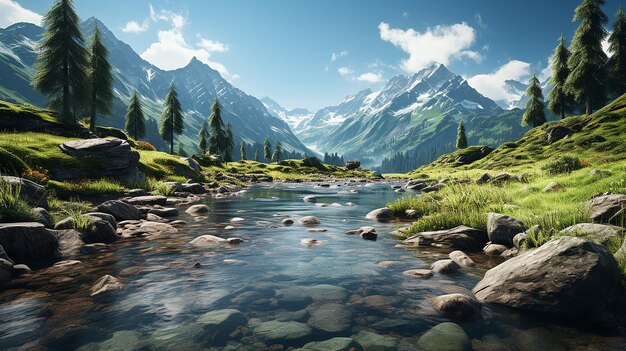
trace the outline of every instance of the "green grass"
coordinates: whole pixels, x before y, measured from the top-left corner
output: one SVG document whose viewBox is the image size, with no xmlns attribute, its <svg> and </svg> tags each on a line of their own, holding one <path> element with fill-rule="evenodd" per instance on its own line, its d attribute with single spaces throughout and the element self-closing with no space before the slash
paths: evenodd
<svg viewBox="0 0 626 351">
<path fill-rule="evenodd" d="M 0 179 L 0 222 L 4 223 L 13 222 L 23 222 L 32 221 L 35 219 L 35 215 L 29 205 L 20 198 L 20 186 L 11 184 Z"/>
<path fill-rule="evenodd" d="M 112 179 L 100 178 L 102 179 L 89 180 L 85 180 L 78 182 L 64 181 L 66 182 L 53 181 L 49 181 L 48 188 L 56 192 L 60 197 L 77 196 L 87 196 L 111 194 L 114 195 L 123 193 L 125 191 L 125 187 L 118 181 Z"/>
<path fill-rule="evenodd" d="M 57 119 L 57 112 L 50 110 L 42 109 L 27 105 L 23 105 L 15 104 L 3 101 L 0 101 L 0 116 L 4 116 L 4 118 L 13 118 L 22 119 L 27 118 L 36 119 L 40 119 L 47 122 L 55 124 L 60 124 Z"/>
<path fill-rule="evenodd" d="M 175 187 L 168 185 L 164 182 L 151 177 L 147 177 L 142 181 L 138 182 L 126 183 L 127 188 L 132 189 L 138 188 L 146 191 L 151 192 L 157 195 L 162 195 L 167 196 L 172 195 L 175 190 Z"/>
</svg>

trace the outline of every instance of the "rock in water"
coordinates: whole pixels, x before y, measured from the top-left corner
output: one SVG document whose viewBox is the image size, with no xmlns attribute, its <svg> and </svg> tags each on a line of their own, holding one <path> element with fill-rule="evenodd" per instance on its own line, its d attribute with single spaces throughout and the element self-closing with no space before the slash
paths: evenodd
<svg viewBox="0 0 626 351">
<path fill-rule="evenodd" d="M 352 315 L 349 309 L 345 305 L 337 303 L 328 303 L 321 306 L 316 310 L 311 312 L 311 316 L 307 322 L 307 324 L 313 328 L 327 333 L 336 334 L 343 334 L 349 331 L 352 323 Z"/>
<path fill-rule="evenodd" d="M 473 260 L 463 252 L 459 250 L 458 250 L 451 252 L 449 255 L 450 259 L 451 259 L 460 266 L 463 267 L 467 267 L 472 266 L 475 264 Z"/>
<path fill-rule="evenodd" d="M 211 210 L 207 205 L 201 204 L 196 204 L 198 205 L 193 205 L 188 208 L 185 212 L 189 214 L 197 216 L 198 215 L 203 215 L 211 212 Z"/>
<path fill-rule="evenodd" d="M 527 230 L 522 222 L 510 216 L 496 213 L 489 213 L 487 221 L 487 234 L 490 241 L 494 244 L 500 244 L 509 247 L 513 247 L 513 238 L 516 234 L 525 232 Z"/>
<path fill-rule="evenodd" d="M 463 351 L 470 350 L 471 348 L 470 340 L 464 330 L 458 325 L 454 323 L 447 322 L 439 324 L 428 331 L 418 339 L 417 346 L 417 350 L 428 351 Z"/>
<path fill-rule="evenodd" d="M 410 246 L 432 246 L 474 251 L 478 251 L 482 250 L 488 240 L 486 232 L 482 230 L 464 226 L 459 226 L 452 229 L 436 231 L 421 232 L 403 241 L 402 244 Z"/>
<path fill-rule="evenodd" d="M 307 226 L 320 224 L 320 221 L 317 217 L 313 216 L 306 216 L 300 219 L 300 224 Z"/>
<path fill-rule="evenodd" d="M 397 350 L 398 340 L 391 336 L 378 334 L 370 331 L 362 330 L 357 334 L 356 339 L 358 343 L 362 346 L 364 350 L 387 351 L 392 351 Z"/>
<path fill-rule="evenodd" d="M 221 310 L 217 310 L 209 312 L 203 315 L 198 319 L 198 323 L 202 325 L 206 331 L 210 334 L 209 338 L 212 344 L 223 345 L 228 339 L 230 334 L 240 326 L 246 326 L 248 322 L 248 318 L 241 312 L 235 309 L 225 309 Z"/>
<path fill-rule="evenodd" d="M 479 300 L 505 305 L 522 310 L 552 315 L 563 318 L 566 322 L 576 322 L 591 327 L 604 327 L 613 328 L 624 323 L 624 303 L 626 296 L 625 289 L 621 284 L 618 266 L 611 254 L 605 247 L 581 238 L 571 237 L 562 237 L 552 240 L 540 247 L 508 260 L 489 270 L 472 291 Z"/>
<path fill-rule="evenodd" d="M 98 211 L 106 213 L 114 216 L 116 220 L 120 221 L 129 220 L 137 220 L 141 218 L 141 212 L 135 207 L 125 202 L 118 200 L 109 200 L 97 206 Z"/>
<path fill-rule="evenodd" d="M 374 219 L 380 221 L 387 221 L 393 219 L 393 216 L 390 210 L 391 209 L 384 207 L 386 208 L 380 208 L 372 211 L 367 214 L 366 217 L 368 219 Z"/>
<path fill-rule="evenodd" d="M 27 222 L 23 223 L 16 223 L 0 224 L 0 244 L 8 256 L 16 263 L 24 263 L 29 265 L 33 263 L 39 263 L 51 260 L 55 257 L 58 246 L 57 238 L 40 223 L 34 222 Z"/>
<path fill-rule="evenodd" d="M 303 323 L 295 322 L 288 322 L 270 321 L 259 324 L 254 330 L 255 335 L 265 341 L 271 343 L 296 342 L 305 338 L 311 334 L 312 330 L 310 327 Z"/>
<path fill-rule="evenodd" d="M 19 186 L 20 190 L 19 197 L 31 206 L 36 207 L 42 207 L 46 209 L 48 208 L 48 204 L 47 193 L 45 187 L 26 179 L 12 176 L 0 176 L 0 180 L 5 182 L 14 186 Z"/>
<path fill-rule="evenodd" d="M 194 239 L 189 243 L 194 246 L 204 248 L 208 248 L 223 247 L 229 243 L 226 239 L 217 237 L 212 235 L 204 235 Z"/>
<path fill-rule="evenodd" d="M 454 294 L 441 295 L 430 300 L 435 310 L 449 318 L 458 321 L 472 321 L 480 318 L 481 310 L 481 304 L 475 299 L 473 297 L 458 293 L 452 293 Z"/>
<path fill-rule="evenodd" d="M 317 351 L 340 351 L 359 350 L 360 346 L 353 339 L 349 337 L 336 337 L 331 339 L 323 341 L 315 342 L 311 342 L 304 345 L 302 349 L 304 350 Z"/>
<path fill-rule="evenodd" d="M 94 139 L 84 139 L 67 142 L 59 146 L 62 151 L 67 154 L 74 157 L 97 157 L 102 160 L 103 164 L 97 169 L 90 169 L 91 173 L 97 172 L 98 175 L 104 177 L 122 178 L 138 173 L 137 166 L 139 159 L 139 152 L 131 150 L 129 143 L 125 140 L 114 138 L 96 138 Z M 64 169 L 56 172 L 58 178 L 64 180 L 78 178 L 88 175 L 83 171 L 76 169 Z"/>
<path fill-rule="evenodd" d="M 461 268 L 456 262 L 450 259 L 442 259 L 444 260 L 439 260 L 433 263 L 431 266 L 432 271 L 437 272 L 443 274 L 450 274 L 455 272 Z"/>
<path fill-rule="evenodd" d="M 104 275 L 96 281 L 96 282 L 92 287 L 90 291 L 90 296 L 95 296 L 106 293 L 114 291 L 123 289 L 124 287 L 120 280 L 110 275 Z"/>
</svg>

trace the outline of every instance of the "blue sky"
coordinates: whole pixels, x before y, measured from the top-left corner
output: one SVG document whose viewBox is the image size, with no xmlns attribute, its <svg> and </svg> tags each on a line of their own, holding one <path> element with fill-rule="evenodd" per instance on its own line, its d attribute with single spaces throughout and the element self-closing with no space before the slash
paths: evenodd
<svg viewBox="0 0 626 351">
<path fill-rule="evenodd" d="M 345 96 L 366 88 L 379 89 L 394 75 L 409 74 L 434 61 L 445 63 L 450 70 L 465 77 L 482 93 L 494 99 L 512 99 L 502 88 L 502 82 L 507 79 L 527 80 L 530 73 L 546 74 L 549 57 L 561 32 L 570 40 L 576 25 L 572 21 L 573 11 L 580 1 L 500 1 L 496 0 L 466 1 L 440 0 L 436 1 L 292 0 L 202 0 L 107 1 L 74 0 L 80 18 L 97 17 L 120 39 L 128 43 L 143 57 L 161 68 L 170 69 L 183 66 L 195 55 L 219 71 L 237 87 L 256 97 L 269 96 L 287 108 L 304 107 L 313 110 L 338 103 Z M 18 20 L 34 21 L 52 5 L 52 0 L 0 0 L 0 28 Z M 607 0 L 604 9 L 612 22 L 619 3 Z"/>
</svg>

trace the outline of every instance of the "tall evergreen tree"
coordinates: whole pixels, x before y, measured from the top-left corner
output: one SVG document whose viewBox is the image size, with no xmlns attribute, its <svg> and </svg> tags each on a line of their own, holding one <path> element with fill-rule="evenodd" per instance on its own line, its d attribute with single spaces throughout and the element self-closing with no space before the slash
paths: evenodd
<svg viewBox="0 0 626 351">
<path fill-rule="evenodd" d="M 600 7 L 604 4 L 605 0 L 584 0 L 575 10 L 574 21 L 582 21 L 575 32 L 570 48 L 571 54 L 568 61 L 568 65 L 571 71 L 566 82 L 567 92 L 571 94 L 576 102 L 584 104 L 586 114 L 591 114 L 594 108 L 604 103 L 605 91 L 604 86 L 606 82 L 606 68 L 607 57 L 602 48 L 602 42 L 607 34 L 604 25 L 608 22 L 608 18 L 602 11 Z"/>
<path fill-rule="evenodd" d="M 95 131 L 97 113 L 109 114 L 114 95 L 112 86 L 113 82 L 112 69 L 108 59 L 109 52 L 102 42 L 100 36 L 100 31 L 97 25 L 91 41 L 91 45 L 89 49 L 89 77 L 91 85 L 90 114 L 90 130 Z"/>
<path fill-rule="evenodd" d="M 66 123 L 75 123 L 75 115 L 72 111 L 72 107 L 84 106 L 89 96 L 89 81 L 86 69 L 88 65 L 88 55 L 84 45 L 84 40 L 80 28 L 78 17 L 74 9 L 72 0 L 57 0 L 43 18 L 44 32 L 38 47 L 39 51 L 35 65 L 36 71 L 33 80 L 33 84 L 36 90 L 47 96 L 48 103 L 52 108 L 60 109 L 62 120 Z"/>
<path fill-rule="evenodd" d="M 202 155 L 205 155 L 207 151 L 208 147 L 208 141 L 209 137 L 208 133 L 208 127 L 206 121 L 203 121 L 201 128 L 198 135 L 198 146 L 200 150 Z"/>
<path fill-rule="evenodd" d="M 565 113 L 570 110 L 571 99 L 565 88 L 566 81 L 570 73 L 570 71 L 567 63 L 570 56 L 570 52 L 567 48 L 565 40 L 563 35 L 561 35 L 557 46 L 554 51 L 551 64 L 552 74 L 549 84 L 553 86 L 553 89 L 548 93 L 549 100 L 548 109 L 557 115 L 560 115 L 562 119 L 565 117 Z"/>
<path fill-rule="evenodd" d="M 159 133 L 163 139 L 170 143 L 170 153 L 174 155 L 174 136 L 179 135 L 183 132 L 184 126 L 182 108 L 180 103 L 173 83 L 171 83 L 168 95 L 166 97 L 164 105 L 164 110 L 161 116 L 161 123 Z"/>
<path fill-rule="evenodd" d="M 126 116 L 125 117 L 125 130 L 134 137 L 135 140 L 145 135 L 145 120 L 144 115 L 142 111 L 141 104 L 138 95 L 136 91 L 134 91 L 129 103 Z"/>
<path fill-rule="evenodd" d="M 259 153 L 259 149 L 257 148 L 255 148 L 254 159 L 257 162 L 259 162 L 260 158 Z"/>
<path fill-rule="evenodd" d="M 272 156 L 274 162 L 279 162 L 281 161 L 282 153 L 282 146 L 279 140 L 276 143 L 275 149 Z"/>
<path fill-rule="evenodd" d="M 613 55 L 608 59 L 610 76 L 612 81 L 612 87 L 617 96 L 626 93 L 626 16 L 623 11 L 623 8 L 620 6 L 616 15 L 615 21 L 612 27 L 612 31 L 608 39 L 609 45 L 609 52 Z"/>
<path fill-rule="evenodd" d="M 265 138 L 263 146 L 264 150 L 264 157 L 267 162 L 271 162 L 272 154 L 272 148 L 269 138 Z"/>
<path fill-rule="evenodd" d="M 459 149 L 463 149 L 468 147 L 468 146 L 465 129 L 463 121 L 460 121 L 458 125 L 457 131 L 456 148 Z"/>
<path fill-rule="evenodd" d="M 212 110 L 211 114 L 209 118 L 210 136 L 209 141 L 209 152 L 212 154 L 217 154 L 222 155 L 225 151 L 226 146 L 227 142 L 227 137 L 226 132 L 224 128 L 224 124 L 221 117 L 221 109 L 220 104 L 218 99 L 216 99 L 212 106 Z"/>
<path fill-rule="evenodd" d="M 522 126 L 531 125 L 536 127 L 546 123 L 546 119 L 544 109 L 543 95 L 539 81 L 535 75 L 530 78 L 530 83 L 525 94 L 529 96 L 529 100 L 527 101 L 525 106 L 526 110 L 523 115 L 522 120 Z"/>
<path fill-rule="evenodd" d="M 226 142 L 224 146 L 224 159 L 227 163 L 232 161 L 232 156 L 234 149 L 234 138 L 232 130 L 232 127 L 230 123 L 227 123 L 226 132 Z"/>
<path fill-rule="evenodd" d="M 240 145 L 240 152 L 241 160 L 244 161 L 247 159 L 245 143 L 244 140 L 241 140 Z"/>
</svg>

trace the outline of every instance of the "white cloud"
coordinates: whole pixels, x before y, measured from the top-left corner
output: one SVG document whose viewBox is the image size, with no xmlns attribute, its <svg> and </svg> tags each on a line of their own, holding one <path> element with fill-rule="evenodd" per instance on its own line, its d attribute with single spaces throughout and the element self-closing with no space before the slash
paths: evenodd
<svg viewBox="0 0 626 351">
<path fill-rule="evenodd" d="M 484 28 L 482 29 L 487 29 L 487 25 L 486 24 L 483 20 L 482 15 L 480 13 L 476 13 L 474 16 L 477 23 L 478 23 L 479 27 Z"/>
<path fill-rule="evenodd" d="M 149 5 L 150 11 L 150 18 L 155 22 L 161 21 L 170 22 L 175 29 L 181 29 L 186 23 L 186 16 L 181 13 L 177 13 L 170 11 L 161 9 L 157 12 L 151 4 Z"/>
<path fill-rule="evenodd" d="M 225 52 L 229 50 L 228 46 L 222 42 L 205 39 L 198 35 L 199 41 L 198 46 L 199 46 L 205 49 L 210 52 Z"/>
<path fill-rule="evenodd" d="M 510 102 L 518 100 L 520 96 L 507 90 L 505 84 L 505 80 L 512 80 L 525 81 L 530 75 L 530 64 L 522 61 L 515 60 L 511 60 L 497 69 L 494 73 L 476 75 L 467 79 L 468 83 L 480 93 L 485 96 L 497 101 L 506 100 L 504 101 Z"/>
<path fill-rule="evenodd" d="M 355 72 L 351 69 L 347 67 L 339 67 L 338 70 L 339 74 L 343 76 L 348 76 Z"/>
<path fill-rule="evenodd" d="M 360 75 L 356 78 L 359 81 L 363 81 L 372 83 L 376 83 L 381 82 L 383 78 L 381 73 L 367 72 Z"/>
<path fill-rule="evenodd" d="M 416 31 L 412 29 L 405 30 L 390 28 L 389 24 L 382 22 L 378 26 L 380 33 L 381 40 L 387 41 L 398 47 L 409 54 L 409 58 L 402 61 L 402 67 L 406 72 L 414 73 L 427 66 L 433 63 L 449 64 L 450 61 L 459 59 L 466 57 L 479 62 L 481 58 L 480 54 L 474 51 L 468 50 L 474 43 L 476 37 L 475 30 L 465 22 L 460 23 L 449 26 L 437 26 L 433 28 L 428 28 L 422 33 Z"/>
<path fill-rule="evenodd" d="M 334 51 L 331 55 L 331 62 L 333 62 L 337 60 L 337 59 L 341 57 L 345 57 L 350 53 L 346 50 L 345 50 L 338 53 L 334 53 Z"/>
<path fill-rule="evenodd" d="M 136 21 L 133 20 L 126 23 L 125 27 L 121 28 L 122 31 L 126 33 L 131 33 L 135 34 L 147 31 L 149 27 L 149 22 L 145 21 L 141 24 Z"/>
<path fill-rule="evenodd" d="M 402 15 L 402 17 L 406 18 L 409 17 L 409 12 L 405 11 L 404 11 Z"/>
<path fill-rule="evenodd" d="M 13 0 L 0 0 L 0 28 L 4 28 L 9 26 L 15 23 L 21 22 L 25 22 L 32 23 L 37 25 L 41 25 L 42 19 L 41 15 L 25 8 L 20 5 L 20 4 Z"/>
</svg>

